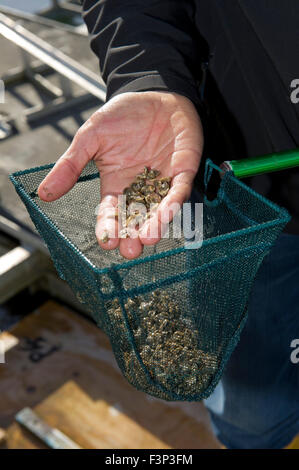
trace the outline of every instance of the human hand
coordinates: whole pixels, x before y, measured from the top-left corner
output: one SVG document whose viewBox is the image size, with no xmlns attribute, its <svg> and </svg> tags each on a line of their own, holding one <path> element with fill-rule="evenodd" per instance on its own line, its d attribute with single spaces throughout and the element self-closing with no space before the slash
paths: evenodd
<svg viewBox="0 0 299 470">
<path fill-rule="evenodd" d="M 193 181 L 199 166 L 203 145 L 203 134 L 200 119 L 193 103 L 187 98 L 176 93 L 147 91 L 149 92 L 131 92 L 118 95 L 109 101 L 98 110 L 80 127 L 67 151 L 61 156 L 53 168 L 40 185 L 38 191 L 39 197 L 45 201 L 54 201 L 69 191 L 75 184 L 83 169 L 90 160 L 94 160 L 101 175 L 101 202 L 97 216 L 96 235 L 101 248 L 110 250 L 119 247 L 120 253 L 128 259 L 136 258 L 142 253 L 143 245 L 150 245 L 159 241 L 164 224 L 168 223 L 174 215 L 169 209 L 173 203 L 182 204 L 190 195 Z M 141 172 L 145 166 L 160 170 L 161 176 L 172 177 L 171 187 L 167 195 L 162 201 L 154 215 L 140 228 L 138 238 L 117 238 L 117 220 L 113 217 L 118 201 L 118 195 L 122 194 L 123 189 L 131 184 L 136 174 Z M 109 234 L 109 239 L 105 244 L 101 239 L 105 232 Z M 149 235 L 153 227 L 157 228 L 155 239 Z"/>
</svg>

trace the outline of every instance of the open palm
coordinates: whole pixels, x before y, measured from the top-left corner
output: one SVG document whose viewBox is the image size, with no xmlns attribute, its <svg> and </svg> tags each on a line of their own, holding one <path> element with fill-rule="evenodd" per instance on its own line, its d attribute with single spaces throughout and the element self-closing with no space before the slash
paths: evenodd
<svg viewBox="0 0 299 470">
<path fill-rule="evenodd" d="M 109 101 L 91 116 L 76 134 L 70 146 L 41 184 L 39 188 L 39 197 L 46 201 L 56 200 L 71 189 L 76 182 L 86 164 L 93 159 L 98 167 L 101 177 L 101 202 L 98 213 L 96 233 L 100 246 L 105 249 L 113 249 L 119 246 L 121 254 L 127 258 L 135 258 L 141 254 L 143 244 L 158 243 L 162 225 L 169 222 L 168 208 L 174 203 L 182 204 L 189 196 L 192 188 L 192 183 L 199 166 L 203 143 L 202 129 L 198 113 L 190 100 L 178 94 L 165 92 L 132 92 L 119 95 Z M 136 174 L 142 171 L 145 165 L 160 170 L 161 175 L 172 178 L 171 189 L 160 205 L 154 216 L 141 227 L 138 237 L 120 239 L 115 236 L 117 220 L 113 217 L 118 200 L 118 195 L 122 193 L 123 189 L 131 184 Z M 154 238 L 150 236 L 149 225 L 156 226 L 158 235 Z M 108 242 L 104 243 L 100 240 L 104 232 L 108 232 L 110 237 Z"/>
</svg>

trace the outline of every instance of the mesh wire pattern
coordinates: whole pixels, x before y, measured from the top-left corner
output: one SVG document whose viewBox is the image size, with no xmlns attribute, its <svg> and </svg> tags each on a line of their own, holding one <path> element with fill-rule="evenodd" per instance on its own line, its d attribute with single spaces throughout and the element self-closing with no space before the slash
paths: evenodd
<svg viewBox="0 0 299 470">
<path fill-rule="evenodd" d="M 232 172 L 226 173 L 221 182 L 216 198 L 211 202 L 204 196 L 203 217 L 203 242 L 200 248 L 186 250 L 183 239 L 163 239 L 154 247 L 146 247 L 142 256 L 134 260 L 126 261 L 117 250 L 111 251 L 102 250 L 98 245 L 95 233 L 95 209 L 99 202 L 101 178 L 94 164 L 90 163 L 85 168 L 75 186 L 59 200 L 47 204 L 38 198 L 37 188 L 54 164 L 13 173 L 10 178 L 27 209 L 34 224 L 47 245 L 56 268 L 61 278 L 68 282 L 78 299 L 88 307 L 91 315 L 100 328 L 108 335 L 118 364 L 125 378 L 139 390 L 159 398 L 172 401 L 199 401 L 211 394 L 218 382 L 229 358 L 238 341 L 247 317 L 247 305 L 253 281 L 261 263 L 290 217 L 288 212 L 255 192 L 233 176 Z M 213 171 L 222 171 L 208 159 L 206 164 L 205 181 L 207 185 Z"/>
</svg>

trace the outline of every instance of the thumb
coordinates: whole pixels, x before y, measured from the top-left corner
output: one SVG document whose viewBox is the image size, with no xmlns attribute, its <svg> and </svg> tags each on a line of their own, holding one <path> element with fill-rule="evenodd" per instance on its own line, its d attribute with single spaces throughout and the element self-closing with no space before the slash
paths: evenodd
<svg viewBox="0 0 299 470">
<path fill-rule="evenodd" d="M 38 194 L 41 199 L 48 202 L 56 200 L 68 192 L 74 185 L 77 181 L 82 171 L 86 165 L 95 155 L 99 148 L 99 133 L 97 132 L 98 128 L 91 120 L 88 120 L 76 133 L 71 144 L 65 153 L 61 156 L 52 169 L 39 186 L 38 190 Z"/>
</svg>

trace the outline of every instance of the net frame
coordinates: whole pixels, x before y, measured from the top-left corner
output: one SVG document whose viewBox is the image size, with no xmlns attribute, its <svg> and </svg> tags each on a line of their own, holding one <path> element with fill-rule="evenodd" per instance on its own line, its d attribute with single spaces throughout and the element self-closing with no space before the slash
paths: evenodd
<svg viewBox="0 0 299 470">
<path fill-rule="evenodd" d="M 93 292 L 94 300 L 91 304 L 91 313 L 95 321 L 108 335 L 122 372 L 135 387 L 149 394 L 168 400 L 198 401 L 209 396 L 217 384 L 223 372 L 226 363 L 237 344 L 247 318 L 247 301 L 234 332 L 230 337 L 216 370 L 208 385 L 196 393 L 180 393 L 167 389 L 154 381 L 144 365 L 134 339 L 125 304 L 126 300 L 141 296 L 146 295 L 158 289 L 166 289 L 177 283 L 190 282 L 207 269 L 221 269 L 222 264 L 227 262 L 228 253 L 221 251 L 221 247 L 227 244 L 227 250 L 241 240 L 241 248 L 229 253 L 229 258 L 233 260 L 254 253 L 258 254 L 259 258 L 256 268 L 255 275 L 264 257 L 285 225 L 290 219 L 288 212 L 254 191 L 241 181 L 234 177 L 233 172 L 227 172 L 222 179 L 216 198 L 211 201 L 204 197 L 204 207 L 211 210 L 219 205 L 220 201 L 225 203 L 228 208 L 231 203 L 227 195 L 226 185 L 231 183 L 255 199 L 258 208 L 259 203 L 273 211 L 278 216 L 258 224 L 245 214 L 241 214 L 249 226 L 205 239 L 200 248 L 195 249 L 219 254 L 214 258 L 200 265 L 193 265 L 183 272 L 179 272 L 167 277 L 128 289 L 124 288 L 123 277 L 121 273 L 149 265 L 153 266 L 163 260 L 169 260 L 182 254 L 190 257 L 190 251 L 183 246 L 129 261 L 101 268 L 95 265 L 80 249 L 41 208 L 37 202 L 37 187 L 30 191 L 23 185 L 26 177 L 51 169 L 55 164 L 50 164 L 14 173 L 9 176 L 17 192 L 25 204 L 32 219 L 41 236 L 46 240 L 56 268 L 61 277 L 69 281 L 69 276 L 65 274 L 65 269 L 54 254 L 58 243 L 62 243 L 67 251 L 66 259 L 70 260 L 73 255 L 80 265 L 86 285 L 91 285 L 89 292 Z M 144 380 L 140 383 L 134 378 L 130 377 L 124 372 L 120 355 L 115 344 L 115 334 L 109 324 L 109 318 L 103 319 L 107 313 L 107 305 L 115 298 L 119 299 L 124 324 L 128 338 L 138 362 L 148 382 L 146 386 Z M 222 170 L 210 160 L 206 160 L 205 185 L 207 187 L 213 171 L 222 172 Z M 109 276 L 114 287 L 108 292 L 103 292 L 100 279 L 104 276 Z M 80 176 L 76 184 L 100 178 L 98 172 Z M 262 233 L 272 234 L 267 243 L 263 241 Z M 247 247 L 242 245 L 242 237 L 250 241 Z M 102 304 L 98 312 L 93 311 L 93 306 Z M 51 241 L 46 231 L 56 237 Z M 83 303 L 89 304 L 88 299 L 80 298 Z"/>
</svg>

